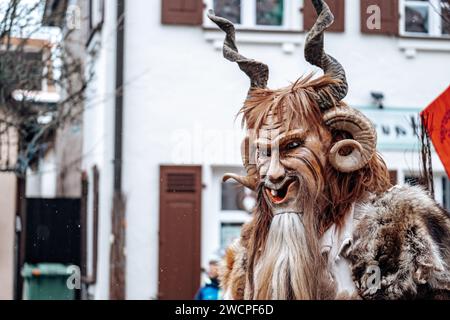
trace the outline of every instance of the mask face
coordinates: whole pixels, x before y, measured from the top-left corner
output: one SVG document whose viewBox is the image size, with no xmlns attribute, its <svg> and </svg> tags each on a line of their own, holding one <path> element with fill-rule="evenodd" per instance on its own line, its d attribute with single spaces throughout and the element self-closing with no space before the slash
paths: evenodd
<svg viewBox="0 0 450 320">
<path fill-rule="evenodd" d="M 326 152 L 330 145 L 331 135 L 325 128 L 313 129 L 301 120 L 287 129 L 279 123 L 286 123 L 283 118 L 281 122 L 269 115 L 261 128 L 258 132 L 258 136 L 254 142 L 256 150 L 255 154 L 257 171 L 260 181 L 263 185 L 263 196 L 273 214 L 294 213 L 302 214 L 304 206 L 316 200 L 323 190 L 324 170 L 326 163 Z"/>
</svg>

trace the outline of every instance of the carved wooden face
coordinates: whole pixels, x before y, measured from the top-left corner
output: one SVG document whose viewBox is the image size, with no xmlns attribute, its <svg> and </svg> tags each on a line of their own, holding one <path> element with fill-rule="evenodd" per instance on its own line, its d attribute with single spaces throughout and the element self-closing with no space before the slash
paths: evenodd
<svg viewBox="0 0 450 320">
<path fill-rule="evenodd" d="M 254 143 L 256 148 L 255 156 L 258 175 L 260 180 L 264 185 L 264 198 L 274 215 L 286 213 L 297 213 L 302 214 L 305 205 L 318 205 L 317 200 L 324 187 L 324 170 L 331 141 L 331 135 L 326 128 L 314 128 L 304 121 L 300 121 L 288 129 L 281 124 L 288 122 L 282 116 L 281 121 L 276 114 L 269 114 L 266 118 L 263 125 L 259 131 Z"/>
</svg>

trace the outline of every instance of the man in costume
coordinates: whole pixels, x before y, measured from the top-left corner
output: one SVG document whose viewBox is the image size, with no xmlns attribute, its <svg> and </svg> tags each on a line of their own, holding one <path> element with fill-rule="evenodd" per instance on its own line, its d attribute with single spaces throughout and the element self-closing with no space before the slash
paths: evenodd
<svg viewBox="0 0 450 320">
<path fill-rule="evenodd" d="M 233 179 L 256 192 L 258 199 L 252 221 L 244 226 L 240 239 L 228 248 L 221 271 L 221 282 L 227 299 L 379 299 L 446 298 L 450 297 L 450 217 L 421 187 L 391 186 L 386 165 L 376 150 L 376 132 L 372 123 L 361 113 L 342 102 L 348 91 L 345 72 L 339 62 L 324 51 L 324 32 L 335 20 L 324 0 L 312 0 L 318 18 L 305 43 L 305 57 L 308 62 L 321 68 L 325 75 L 315 78 L 310 75 L 299 79 L 287 87 L 275 90 L 267 88 L 268 68 L 265 64 L 246 58 L 237 51 L 234 24 L 210 11 L 209 16 L 226 34 L 223 51 L 225 58 L 236 63 L 250 78 L 251 86 L 241 112 L 247 131 L 241 150 L 247 177 L 228 173 L 223 180 Z"/>
</svg>

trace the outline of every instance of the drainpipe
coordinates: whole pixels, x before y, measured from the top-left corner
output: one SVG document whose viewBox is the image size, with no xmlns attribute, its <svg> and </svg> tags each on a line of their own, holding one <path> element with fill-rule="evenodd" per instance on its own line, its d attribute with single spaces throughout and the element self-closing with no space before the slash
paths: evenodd
<svg viewBox="0 0 450 320">
<path fill-rule="evenodd" d="M 126 281 L 125 277 L 126 273 L 125 238 L 126 238 L 125 221 L 125 201 L 122 190 L 122 167 L 123 157 L 122 153 L 123 147 L 123 125 L 124 65 L 125 16 L 125 0 L 117 0 L 117 22 L 116 45 L 116 55 L 115 114 L 114 149 L 114 159 L 113 163 L 114 169 L 113 197 L 112 210 L 112 237 L 110 257 L 110 300 L 123 300 L 127 297 L 125 293 L 126 287 Z"/>
</svg>

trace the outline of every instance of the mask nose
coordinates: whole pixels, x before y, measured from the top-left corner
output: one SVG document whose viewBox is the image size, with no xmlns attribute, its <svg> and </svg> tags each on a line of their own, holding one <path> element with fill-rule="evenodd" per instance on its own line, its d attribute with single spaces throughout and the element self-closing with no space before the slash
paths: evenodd
<svg viewBox="0 0 450 320">
<path fill-rule="evenodd" d="M 281 182 L 285 177 L 285 170 L 281 163 L 280 162 L 278 156 L 274 155 L 271 160 L 269 169 L 267 173 L 267 177 L 271 183 L 275 184 Z"/>
</svg>

